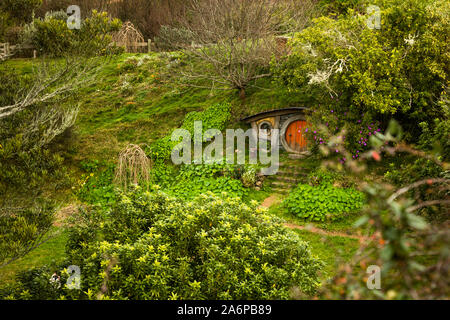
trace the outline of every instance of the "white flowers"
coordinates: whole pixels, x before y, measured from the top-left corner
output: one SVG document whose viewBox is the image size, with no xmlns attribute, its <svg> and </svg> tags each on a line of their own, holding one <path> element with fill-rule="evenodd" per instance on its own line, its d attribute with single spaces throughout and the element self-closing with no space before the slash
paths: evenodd
<svg viewBox="0 0 450 320">
<path fill-rule="evenodd" d="M 405 38 L 404 40 L 407 45 L 412 46 L 415 44 L 415 40 L 417 37 L 417 35 L 412 35 L 412 37 L 409 33 L 408 38 Z"/>
</svg>

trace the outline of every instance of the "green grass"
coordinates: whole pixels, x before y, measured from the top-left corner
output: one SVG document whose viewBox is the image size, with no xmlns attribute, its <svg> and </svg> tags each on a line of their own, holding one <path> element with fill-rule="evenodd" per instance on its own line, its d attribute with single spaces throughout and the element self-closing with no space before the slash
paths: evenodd
<svg viewBox="0 0 450 320">
<path fill-rule="evenodd" d="M 336 236 L 326 236 L 310 232 L 310 231 L 294 229 L 295 232 L 299 235 L 301 239 L 309 243 L 312 253 L 321 259 L 325 264 L 321 278 L 325 280 L 335 275 L 335 271 L 337 270 L 337 266 L 341 263 L 349 262 L 355 253 L 359 246 L 358 240 Z"/>
<path fill-rule="evenodd" d="M 328 221 L 320 222 L 307 221 L 303 219 L 299 218 L 294 215 L 289 213 L 282 203 L 282 202 L 270 208 L 270 211 L 288 222 L 298 225 L 303 226 L 311 225 L 311 226 L 322 229 L 332 232 L 341 232 L 351 234 L 357 234 L 359 230 L 355 229 L 353 225 L 356 221 L 361 215 L 360 213 L 352 213 L 345 216 L 341 219 L 336 220 L 332 222 Z"/>
<path fill-rule="evenodd" d="M 359 241 L 355 239 L 338 236 L 329 236 L 316 233 L 306 230 L 293 229 L 302 239 L 310 244 L 312 253 L 318 256 L 325 264 L 324 272 L 321 276 L 322 280 L 326 280 L 335 274 L 336 266 L 341 263 L 349 262 L 355 253 L 359 246 Z M 330 222 L 315 223 L 307 222 L 294 216 L 289 214 L 283 206 L 281 202 L 272 206 L 269 210 L 269 212 L 283 219 L 288 222 L 298 225 L 303 226 L 311 225 L 317 228 L 323 229 L 327 231 L 333 231 L 354 233 L 356 232 L 353 227 L 353 223 L 357 216 L 350 216 L 338 221 Z"/>
<path fill-rule="evenodd" d="M 165 54 L 153 53 L 151 54 L 122 54 L 103 61 L 103 66 L 92 85 L 83 89 L 77 99 L 66 102 L 71 104 L 80 103 L 81 109 L 75 127 L 78 158 L 110 159 L 128 143 L 150 144 L 157 139 L 164 136 L 180 125 L 186 114 L 191 111 L 199 111 L 217 103 L 227 101 L 233 105 L 233 119 L 229 126 L 240 126 L 239 122 L 240 118 L 263 110 L 303 105 L 302 101 L 296 100 L 296 95 L 289 95 L 283 90 L 273 85 L 270 79 L 262 79 L 256 85 L 267 89 L 250 88 L 244 101 L 238 97 L 237 90 L 212 90 L 190 86 L 180 79 L 180 75 L 186 66 L 182 64 L 173 64 L 173 58 Z M 32 73 L 33 59 L 11 59 L 4 64 L 24 74 Z M 142 58 L 142 64 L 138 66 L 129 61 Z M 122 89 L 125 82 L 129 83 L 127 90 Z M 209 83 L 199 83 L 207 86 Z"/>
<path fill-rule="evenodd" d="M 39 267 L 48 264 L 61 262 L 64 258 L 65 246 L 68 236 L 67 232 L 61 231 L 56 237 L 52 238 L 23 257 L 5 266 L 0 268 L 0 284 L 4 284 L 13 282 L 15 276 L 18 272 L 27 270 L 35 267 Z"/>
</svg>

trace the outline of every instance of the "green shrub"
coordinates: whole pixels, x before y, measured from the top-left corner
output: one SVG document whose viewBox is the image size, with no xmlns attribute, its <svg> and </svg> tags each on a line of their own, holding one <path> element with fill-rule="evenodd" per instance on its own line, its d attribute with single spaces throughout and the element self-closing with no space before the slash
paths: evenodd
<svg viewBox="0 0 450 320">
<path fill-rule="evenodd" d="M 249 206 L 233 198 L 222 199 L 210 194 L 201 196 L 190 202 L 181 201 L 160 192 L 142 192 L 139 188 L 132 192 L 121 195 L 102 222 L 94 224 L 101 229 L 99 240 L 89 241 L 83 240 L 79 247 L 84 249 L 69 252 L 69 262 L 80 265 L 82 272 L 82 287 L 79 298 L 87 298 L 86 293 L 98 293 L 106 280 L 105 298 L 125 299 L 286 299 L 290 297 L 290 289 L 297 288 L 305 294 L 313 294 L 319 285 L 317 274 L 321 267 L 321 262 L 310 253 L 307 243 L 303 242 L 296 233 L 283 227 L 278 220 L 253 204 Z"/>
<path fill-rule="evenodd" d="M 34 28 L 35 31 L 32 36 L 31 42 L 41 54 L 49 54 L 53 56 L 61 56 L 71 47 L 74 35 L 72 30 L 68 28 L 66 22 L 61 20 L 49 17 L 44 20 L 36 19 L 33 23 Z"/>
<path fill-rule="evenodd" d="M 42 4 L 42 0 L 3 0 L 0 4 L 0 11 L 6 12 L 14 19 L 16 23 L 21 24 L 25 22 L 29 22 L 32 18 L 32 12 L 36 9 Z"/>
<path fill-rule="evenodd" d="M 66 263 L 56 266 L 45 266 L 18 274 L 15 285 L 0 289 L 0 298 L 21 299 L 91 299 L 102 298 L 127 299 L 289 299 L 293 291 L 308 295 L 314 294 L 319 286 L 318 273 L 324 264 L 310 253 L 309 245 L 300 239 L 298 234 L 282 226 L 279 219 L 267 213 L 265 209 L 257 208 L 257 202 L 247 205 L 234 198 L 219 198 L 210 193 L 188 202 L 171 197 L 161 192 L 144 192 L 138 187 L 132 192 L 120 195 L 108 211 L 81 211 L 69 235 Z M 68 290 L 64 285 L 68 276 L 64 269 L 69 265 L 78 265 L 81 269 L 81 290 Z M 49 280 L 55 271 L 61 278 L 58 285 Z"/>
<path fill-rule="evenodd" d="M 242 175 L 241 179 L 244 186 L 248 188 L 251 187 L 255 186 L 255 184 L 257 180 L 257 175 L 258 169 L 256 166 L 252 165 L 247 165 Z"/>
<path fill-rule="evenodd" d="M 211 106 L 200 112 L 196 111 L 188 113 L 185 118 L 181 128 L 188 130 L 192 138 L 194 137 L 194 121 L 202 121 L 202 135 L 209 129 L 217 129 L 221 131 L 225 129 L 225 126 L 231 118 L 231 104 L 227 103 L 220 103 Z M 171 134 L 154 142 L 151 147 L 151 156 L 155 163 L 162 163 L 170 159 L 172 150 L 179 142 L 171 141 Z M 204 140 L 211 137 L 203 136 Z"/>
<path fill-rule="evenodd" d="M 307 176 L 308 184 L 315 186 L 323 184 L 333 184 L 336 180 L 338 176 L 339 175 L 335 172 L 330 171 L 320 168 L 313 171 Z"/>
<path fill-rule="evenodd" d="M 46 15 L 44 19 L 35 19 L 26 29 L 24 41 L 32 43 L 42 54 L 59 57 L 68 54 L 94 55 L 99 54 L 104 54 L 108 51 L 113 51 L 117 49 L 113 47 L 108 47 L 111 42 L 111 38 L 110 33 L 119 29 L 122 23 L 117 19 L 111 21 L 106 12 L 99 13 L 94 10 L 89 18 L 82 21 L 80 30 L 67 28 L 67 22 L 61 18 L 61 14 L 57 13 Z"/>
<path fill-rule="evenodd" d="M 364 197 L 362 193 L 352 188 L 341 188 L 333 187 L 331 184 L 325 183 L 315 186 L 304 184 L 299 184 L 284 202 L 288 212 L 300 218 L 312 221 L 316 221 L 335 220 L 341 218 L 348 213 L 359 211 L 363 205 Z"/>
<path fill-rule="evenodd" d="M 181 127 L 182 128 L 188 130 L 193 137 L 194 133 L 194 121 L 202 121 L 202 126 L 203 134 L 210 129 L 217 129 L 220 131 L 224 130 L 226 125 L 229 121 L 231 117 L 231 103 L 220 103 L 211 106 L 201 112 L 194 111 L 187 114 Z M 203 136 L 205 142 L 210 137 Z"/>
<path fill-rule="evenodd" d="M 188 181 L 182 181 L 174 183 L 174 185 L 167 190 L 172 194 L 183 199 L 191 199 L 201 194 L 203 194 L 209 191 L 217 195 L 221 195 L 224 191 L 228 196 L 234 196 L 242 198 L 247 194 L 247 191 L 240 180 L 233 179 L 229 177 L 208 178 L 206 177 L 198 177 Z"/>
<path fill-rule="evenodd" d="M 317 94 L 313 109 L 322 110 L 320 124 L 331 123 L 337 114 L 341 115 L 346 113 L 350 116 L 345 121 L 347 125 L 347 137 L 356 143 L 359 130 L 354 127 L 364 123 L 366 128 L 377 121 L 381 122 L 388 117 L 394 116 L 406 131 L 405 139 L 410 142 L 417 142 L 420 134 L 417 128 L 417 122 L 427 122 L 431 131 L 436 118 L 443 119 L 445 113 L 437 105 L 445 91 L 443 85 L 448 77 L 449 56 L 442 53 L 447 51 L 447 35 L 450 30 L 448 19 L 450 8 L 448 1 L 438 0 L 423 1 L 419 0 L 377 0 L 364 1 L 364 5 L 377 5 L 381 11 L 381 30 L 367 28 L 368 15 L 349 10 L 347 14 L 336 17 L 321 17 L 315 20 L 313 25 L 296 34 L 289 43 L 291 47 L 290 54 L 283 59 L 282 63 L 274 63 L 273 72 L 278 82 L 295 92 L 311 88 L 328 90 L 329 95 Z M 339 1 L 346 7 L 353 1 Z"/>
<path fill-rule="evenodd" d="M 0 120 L 0 206 L 17 195 L 27 195 L 19 197 L 29 200 L 38 196 L 42 188 L 46 186 L 50 179 L 59 177 L 62 186 L 67 182 L 67 173 L 63 165 L 64 159 L 60 147 L 56 142 L 63 142 L 65 148 L 70 141 L 69 136 L 60 135 L 55 143 L 41 145 L 41 140 L 46 132 L 48 123 L 40 125 L 38 130 L 34 130 L 35 120 L 43 109 L 40 105 L 31 107 L 27 110 L 9 116 Z M 0 74 L 0 106 L 7 106 L 15 103 L 19 91 L 27 92 L 33 82 L 33 77 L 29 75 L 19 75 L 18 71 L 8 67 L 2 67 Z M 56 107 L 50 111 L 54 114 L 61 111 Z"/>
<path fill-rule="evenodd" d="M 54 211 L 54 206 L 47 202 L 38 202 L 32 207 L 22 209 L 6 208 L 0 208 L 0 265 L 9 259 L 19 257 L 27 253 L 49 231 L 53 223 Z"/>
<path fill-rule="evenodd" d="M 430 128 L 430 125 L 425 122 L 418 123 L 422 130 L 422 134 L 420 135 L 418 145 L 421 149 L 429 151 L 431 150 L 436 151 L 443 161 L 449 161 L 450 157 L 450 120 L 447 116 L 444 120 L 435 119 L 433 128 Z"/>
<path fill-rule="evenodd" d="M 82 174 L 79 181 L 79 188 L 76 192 L 79 199 L 90 204 L 102 205 L 103 206 L 114 201 L 115 193 L 114 189 L 116 188 L 113 182 L 114 179 L 115 165 L 103 162 L 102 164 L 95 160 L 93 161 L 86 161 L 81 163 L 80 166 L 87 172 Z"/>
</svg>

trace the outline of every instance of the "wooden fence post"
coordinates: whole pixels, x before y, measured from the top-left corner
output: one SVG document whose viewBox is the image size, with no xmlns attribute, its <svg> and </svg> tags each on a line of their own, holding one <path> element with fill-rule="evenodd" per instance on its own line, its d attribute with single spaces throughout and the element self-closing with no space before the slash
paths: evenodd
<svg viewBox="0 0 450 320">
<path fill-rule="evenodd" d="M 9 44 L 7 41 L 5 44 L 5 50 L 4 48 L 6 56 L 8 56 L 10 52 L 9 51 Z"/>
<path fill-rule="evenodd" d="M 149 54 L 152 50 L 151 45 L 151 39 L 148 39 L 148 52 Z"/>
</svg>

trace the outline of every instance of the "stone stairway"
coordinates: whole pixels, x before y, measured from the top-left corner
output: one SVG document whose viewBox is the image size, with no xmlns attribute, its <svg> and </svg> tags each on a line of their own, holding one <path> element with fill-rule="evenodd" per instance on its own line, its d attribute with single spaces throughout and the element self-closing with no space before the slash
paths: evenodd
<svg viewBox="0 0 450 320">
<path fill-rule="evenodd" d="M 267 178 L 267 180 L 275 193 L 283 194 L 287 194 L 292 189 L 300 182 L 305 182 L 307 176 L 309 172 L 306 168 L 302 167 L 302 163 L 301 160 L 288 160 L 279 163 L 279 169 L 276 175 L 271 176 Z"/>
</svg>

